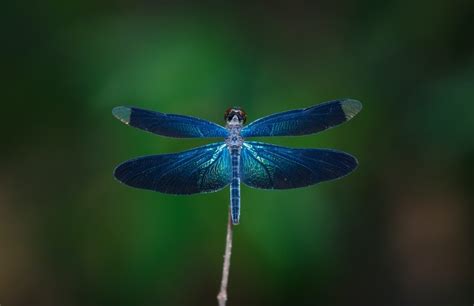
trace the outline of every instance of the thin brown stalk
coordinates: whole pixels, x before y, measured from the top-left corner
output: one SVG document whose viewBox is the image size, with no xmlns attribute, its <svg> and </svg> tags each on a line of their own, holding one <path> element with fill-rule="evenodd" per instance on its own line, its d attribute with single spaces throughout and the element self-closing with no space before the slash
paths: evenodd
<svg viewBox="0 0 474 306">
<path fill-rule="evenodd" d="M 229 212 L 228 224 L 227 227 L 226 244 L 224 258 L 222 277 L 221 283 L 220 290 L 219 294 L 217 295 L 218 305 L 221 306 L 225 306 L 227 299 L 227 290 L 229 274 L 230 266 L 230 262 L 232 246 L 232 233 L 233 227 L 230 214 Z"/>
</svg>

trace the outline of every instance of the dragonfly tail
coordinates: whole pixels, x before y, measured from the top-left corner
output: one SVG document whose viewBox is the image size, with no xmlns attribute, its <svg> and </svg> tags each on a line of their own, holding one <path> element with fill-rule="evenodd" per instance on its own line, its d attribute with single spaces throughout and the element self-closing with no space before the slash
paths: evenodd
<svg viewBox="0 0 474 306">
<path fill-rule="evenodd" d="M 231 214 L 232 221 L 233 225 L 239 224 L 240 216 L 240 150 L 236 149 L 231 149 L 232 167 L 232 179 L 230 188 Z"/>
</svg>

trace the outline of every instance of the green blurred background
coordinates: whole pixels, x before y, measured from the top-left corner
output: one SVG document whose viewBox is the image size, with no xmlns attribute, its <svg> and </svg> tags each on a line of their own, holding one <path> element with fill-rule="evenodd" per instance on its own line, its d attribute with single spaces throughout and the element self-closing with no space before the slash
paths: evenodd
<svg viewBox="0 0 474 306">
<path fill-rule="evenodd" d="M 112 179 L 112 170 L 118 163 L 136 156 L 182 151 L 211 141 L 207 140 L 179 140 L 155 136 L 123 125 L 110 114 L 115 105 L 132 105 L 164 112 L 186 114 L 221 123 L 226 107 L 240 105 L 247 111 L 250 121 L 271 113 L 310 106 L 331 99 L 348 97 L 361 100 L 365 108 L 356 118 L 341 127 L 307 137 L 261 139 L 277 144 L 295 147 L 326 147 L 348 151 L 359 158 L 359 170 L 341 180 L 297 190 L 271 191 L 242 188 L 242 222 L 235 230 L 228 305 L 472 305 L 472 210 L 474 170 L 474 1 L 404 1 L 270 2 L 221 2 L 216 4 L 158 1 L 56 1 L 50 0 L 2 4 L 2 59 L 0 183 L 0 305 L 214 305 L 220 281 L 229 196 L 227 190 L 211 194 L 178 197 L 129 188 Z"/>
</svg>

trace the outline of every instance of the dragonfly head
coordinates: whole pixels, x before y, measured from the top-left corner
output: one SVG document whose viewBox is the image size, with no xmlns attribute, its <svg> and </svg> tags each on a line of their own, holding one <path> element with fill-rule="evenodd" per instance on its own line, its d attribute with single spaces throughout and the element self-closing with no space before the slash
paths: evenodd
<svg viewBox="0 0 474 306">
<path fill-rule="evenodd" d="M 245 111 L 239 107 L 234 107 L 227 109 L 224 115 L 224 120 L 225 120 L 227 124 L 237 124 L 235 123 L 243 124 L 246 122 L 246 118 L 247 118 Z"/>
</svg>

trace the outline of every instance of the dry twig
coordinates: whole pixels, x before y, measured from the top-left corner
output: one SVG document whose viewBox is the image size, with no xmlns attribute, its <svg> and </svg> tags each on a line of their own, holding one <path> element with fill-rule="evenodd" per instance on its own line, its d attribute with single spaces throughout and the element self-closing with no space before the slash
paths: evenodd
<svg viewBox="0 0 474 306">
<path fill-rule="evenodd" d="M 230 266 L 230 262 L 232 246 L 232 234 L 233 227 L 230 214 L 229 212 L 228 224 L 227 227 L 226 244 L 224 258 L 222 277 L 220 291 L 217 296 L 218 304 L 220 306 L 225 306 L 227 299 L 227 289 L 229 274 Z"/>
</svg>

